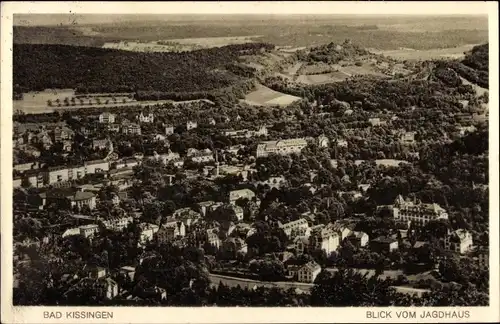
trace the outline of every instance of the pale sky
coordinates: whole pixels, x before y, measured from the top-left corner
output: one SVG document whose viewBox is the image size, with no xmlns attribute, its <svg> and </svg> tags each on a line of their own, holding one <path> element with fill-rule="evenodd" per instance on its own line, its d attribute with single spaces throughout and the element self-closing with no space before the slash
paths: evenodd
<svg viewBox="0 0 500 324">
<path fill-rule="evenodd" d="M 345 14 L 329 15 L 331 14 L 317 15 L 310 14 L 302 15 L 295 14 L 291 15 L 267 14 L 268 15 L 257 14 L 227 14 L 223 15 L 219 14 L 171 14 L 167 15 L 163 14 L 14 14 L 13 24 L 16 26 L 48 26 L 61 25 L 65 26 L 74 25 L 84 25 L 101 24 L 125 22 L 129 21 L 134 22 L 158 20 L 163 21 L 187 21 L 214 20 L 229 21 L 242 20 L 246 21 L 250 20 L 291 19 L 313 19 L 318 18 L 343 19 L 354 15 Z M 367 18 L 391 19 L 391 15 L 355 15 L 356 20 Z M 403 15 L 409 18 L 418 17 L 414 15 Z M 486 20 L 488 16 L 483 16 Z"/>
</svg>

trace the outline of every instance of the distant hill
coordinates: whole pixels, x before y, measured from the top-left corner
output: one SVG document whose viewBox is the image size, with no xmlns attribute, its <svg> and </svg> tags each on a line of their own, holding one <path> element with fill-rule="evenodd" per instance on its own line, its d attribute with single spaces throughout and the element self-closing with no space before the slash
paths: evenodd
<svg viewBox="0 0 500 324">
<path fill-rule="evenodd" d="M 461 84 L 459 77 L 460 76 L 472 83 L 485 88 L 489 88 L 489 72 L 488 74 L 489 59 L 488 44 L 485 44 L 476 46 L 470 51 L 466 55 L 464 59 L 460 61 L 456 60 L 440 60 L 423 62 L 421 67 L 418 72 L 416 72 L 404 78 L 407 80 L 432 80 L 439 79 L 446 82 L 451 85 L 454 84 Z"/>
<path fill-rule="evenodd" d="M 14 44 L 55 44 L 79 46 L 84 46 L 101 47 L 108 40 L 96 35 L 91 36 L 87 35 L 84 35 L 82 31 L 74 28 L 51 26 L 50 27 L 40 26 L 33 27 L 29 26 L 13 26 L 13 38 Z"/>
<path fill-rule="evenodd" d="M 451 68 L 461 76 L 470 82 L 480 86 L 484 88 L 489 88 L 489 44 L 488 43 L 476 46 L 475 46 L 471 51 L 467 53 L 464 59 L 460 62 L 453 61 L 448 63 L 448 66 Z"/>
<path fill-rule="evenodd" d="M 482 71 L 488 71 L 489 67 L 489 43 L 486 44 L 475 46 L 471 51 L 467 53 L 462 63 L 474 69 Z"/>
<path fill-rule="evenodd" d="M 368 55 L 371 53 L 366 50 L 352 43 L 348 39 L 342 43 L 336 43 L 332 42 L 328 44 L 312 48 L 308 54 L 303 59 L 310 62 L 321 62 L 329 64 L 336 64 L 343 60 L 348 59 L 353 59 L 360 56 Z"/>
<path fill-rule="evenodd" d="M 13 51 L 13 83 L 15 92 L 39 91 L 50 88 L 71 88 L 83 93 L 94 92 L 104 93 L 121 92 L 154 91 L 173 93 L 187 93 L 208 91 L 229 87 L 246 78 L 240 74 L 250 75 L 252 71 L 241 71 L 232 66 L 233 73 L 227 69 L 228 64 L 238 61 L 240 55 L 250 55 L 274 48 L 268 44 L 249 44 L 233 45 L 217 48 L 181 53 L 143 53 L 88 47 L 83 47 L 60 45 L 46 45 L 14 44 Z"/>
</svg>

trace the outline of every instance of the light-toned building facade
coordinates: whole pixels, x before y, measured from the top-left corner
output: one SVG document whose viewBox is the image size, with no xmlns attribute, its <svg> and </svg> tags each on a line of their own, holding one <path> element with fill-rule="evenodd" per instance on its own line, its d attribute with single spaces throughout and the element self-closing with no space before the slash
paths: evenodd
<svg viewBox="0 0 500 324">
<path fill-rule="evenodd" d="M 196 129 L 198 127 L 198 123 L 195 121 L 189 121 L 186 123 L 186 127 L 188 131 L 194 129 Z"/>
<path fill-rule="evenodd" d="M 132 135 L 141 135 L 141 126 L 137 124 L 133 123 L 127 123 L 129 124 L 122 125 L 122 132 L 123 134 Z"/>
<path fill-rule="evenodd" d="M 95 286 L 95 292 L 98 297 L 103 299 L 107 299 L 109 300 L 115 298 L 119 293 L 119 287 L 116 281 L 115 281 L 110 278 L 100 278 L 96 281 Z"/>
<path fill-rule="evenodd" d="M 185 226 L 183 222 L 172 221 L 162 225 L 156 234 L 156 239 L 159 244 L 163 244 L 167 242 L 173 242 L 176 238 L 181 237 L 186 237 L 186 230 Z"/>
<path fill-rule="evenodd" d="M 297 273 L 298 281 L 301 282 L 310 283 L 314 283 L 315 280 L 318 275 L 321 271 L 321 266 L 315 262 L 314 261 L 310 261 L 299 269 Z"/>
<path fill-rule="evenodd" d="M 154 114 L 150 112 L 151 113 L 145 114 L 142 111 L 137 117 L 140 123 L 153 123 L 154 121 Z"/>
<path fill-rule="evenodd" d="M 133 218 L 129 216 L 127 217 L 119 217 L 107 219 L 103 221 L 104 226 L 108 229 L 116 231 L 121 231 L 126 228 L 129 224 L 133 222 Z"/>
<path fill-rule="evenodd" d="M 109 161 L 101 160 L 93 160 L 95 161 L 91 161 L 85 162 L 85 172 L 86 174 L 90 174 L 103 173 L 109 171 L 110 167 L 110 165 Z"/>
<path fill-rule="evenodd" d="M 473 239 L 472 234 L 468 231 L 464 229 L 458 229 L 450 234 L 445 240 L 445 247 L 447 250 L 462 254 L 468 253 L 472 250 L 473 246 Z"/>
<path fill-rule="evenodd" d="M 244 217 L 244 212 L 242 208 L 240 206 L 236 205 L 232 205 L 232 207 L 235 213 L 236 217 L 238 221 L 242 221 Z"/>
<path fill-rule="evenodd" d="M 174 132 L 174 127 L 171 125 L 166 125 L 165 128 L 165 135 L 168 135 L 166 136 L 173 134 Z"/>
<path fill-rule="evenodd" d="M 311 232 L 309 239 L 310 249 L 313 250 L 320 249 L 324 251 L 328 255 L 337 250 L 340 244 L 340 239 L 338 233 L 337 233 L 329 229 L 322 228 L 324 229 L 315 230 Z"/>
<path fill-rule="evenodd" d="M 400 138 L 400 143 L 404 145 L 411 145 L 415 144 L 415 132 L 406 132 L 402 134 Z"/>
<path fill-rule="evenodd" d="M 309 225 L 306 219 L 302 218 L 300 219 L 283 224 L 280 221 L 278 224 L 279 228 L 281 228 L 285 233 L 288 237 L 290 237 L 293 231 L 300 230 L 305 230 L 309 228 Z"/>
<path fill-rule="evenodd" d="M 231 204 L 235 204 L 238 199 L 245 199 L 251 200 L 255 198 L 255 194 L 252 190 L 248 189 L 242 189 L 238 190 L 230 191 L 229 196 L 229 201 Z"/>
<path fill-rule="evenodd" d="M 79 227 L 80 235 L 86 238 L 92 237 L 97 233 L 99 232 L 99 226 L 95 224 L 91 224 L 87 225 L 84 225 Z"/>
<path fill-rule="evenodd" d="M 378 237 L 370 242 L 370 248 L 375 252 L 392 252 L 398 249 L 399 248 L 399 244 L 397 239 L 395 239 L 388 237 Z"/>
<path fill-rule="evenodd" d="M 112 151 L 113 149 L 113 143 L 108 139 L 94 139 L 92 143 L 92 148 L 95 149 L 106 149 Z"/>
<path fill-rule="evenodd" d="M 200 152 L 190 157 L 193 162 L 198 163 L 207 163 L 212 162 L 214 161 L 214 157 L 212 153 L 213 152 Z"/>
<path fill-rule="evenodd" d="M 331 224 L 327 227 L 330 227 L 333 231 L 337 233 L 339 237 L 339 240 L 342 241 L 352 234 L 353 231 L 352 230 L 351 226 L 340 221 Z"/>
<path fill-rule="evenodd" d="M 153 241 L 154 235 L 158 232 L 159 228 L 160 227 L 154 224 L 144 223 L 140 223 L 142 224 L 139 224 L 141 230 L 139 239 L 138 246 L 142 246 L 148 243 L 149 242 Z"/>
<path fill-rule="evenodd" d="M 91 210 L 96 207 L 96 196 L 93 192 L 70 189 L 54 189 L 47 192 L 39 194 L 42 201 L 42 206 L 45 206 L 50 203 L 54 203 L 63 208 L 71 208 L 76 207 L 80 209 L 84 207 L 88 207 Z"/>
<path fill-rule="evenodd" d="M 394 219 L 400 221 L 406 222 L 409 221 L 418 226 L 422 226 L 426 225 L 429 221 L 443 220 L 448 219 L 448 215 L 446 211 L 436 203 L 423 203 L 417 200 L 410 201 L 409 199 L 405 200 L 400 194 L 396 199 L 393 207 L 393 211 Z"/>
<path fill-rule="evenodd" d="M 99 123 L 106 124 L 111 124 L 115 123 L 116 117 L 114 114 L 108 112 L 104 112 L 99 115 Z"/>
<path fill-rule="evenodd" d="M 277 154 L 284 155 L 288 155 L 294 153 L 300 153 L 307 145 L 307 140 L 300 138 L 295 139 L 288 139 L 284 140 L 272 141 L 261 142 L 257 147 L 256 158 L 265 157 L 272 153 Z"/>
<path fill-rule="evenodd" d="M 369 237 L 366 233 L 358 231 L 353 231 L 348 237 L 349 241 L 354 245 L 360 247 L 365 247 L 368 245 L 369 241 Z"/>
</svg>

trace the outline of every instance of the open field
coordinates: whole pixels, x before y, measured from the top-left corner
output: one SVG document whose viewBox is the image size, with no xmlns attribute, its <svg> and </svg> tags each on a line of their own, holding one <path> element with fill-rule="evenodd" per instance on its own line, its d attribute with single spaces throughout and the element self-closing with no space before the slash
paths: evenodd
<svg viewBox="0 0 500 324">
<path fill-rule="evenodd" d="M 396 50 L 385 50 L 369 49 L 371 52 L 395 58 L 401 60 L 419 60 L 442 59 L 450 58 L 455 59 L 459 59 L 465 57 L 464 53 L 472 49 L 476 44 L 472 44 L 468 45 L 464 45 L 456 47 L 439 49 L 419 50 L 408 48 L 403 48 Z"/>
<path fill-rule="evenodd" d="M 52 112 L 58 110 L 63 110 L 96 107 L 128 106 L 136 104 L 136 101 L 131 93 L 121 93 L 111 94 L 107 93 L 83 94 L 77 95 L 74 89 L 48 89 L 43 91 L 23 93 L 23 100 L 13 100 L 13 107 L 14 111 L 21 111 L 25 113 L 43 113 Z M 67 106 L 65 103 L 67 100 Z"/>
<path fill-rule="evenodd" d="M 54 90 L 49 90 L 38 92 L 32 92 L 23 94 L 23 100 L 13 100 L 13 111 L 19 111 L 28 114 L 36 114 L 51 113 L 57 111 L 62 111 L 91 108 L 94 109 L 118 107 L 129 108 L 127 107 L 148 106 L 170 103 L 175 105 L 186 104 L 190 104 L 202 101 L 213 104 L 214 103 L 206 99 L 182 101 L 162 100 L 138 101 L 129 97 L 134 94 L 123 93 L 111 94 L 88 94 L 76 95 L 74 90 L 70 89 L 58 89 Z M 71 102 L 67 107 L 64 103 L 65 98 Z M 47 105 L 49 100 L 53 103 L 52 106 Z M 57 105 L 57 99 L 61 103 L 61 107 Z M 72 98 L 75 98 L 74 105 L 71 101 Z M 99 100 L 100 104 L 96 101 Z"/>
<path fill-rule="evenodd" d="M 303 63 L 299 62 L 289 67 L 285 70 L 286 75 L 287 74 L 293 76 L 298 72 L 301 67 L 302 67 Z"/>
<path fill-rule="evenodd" d="M 170 39 L 165 40 L 165 42 L 173 42 L 181 44 L 194 44 L 199 45 L 206 48 L 213 47 L 217 47 L 234 44 L 242 44 L 247 43 L 254 42 L 254 38 L 262 37 L 262 35 L 251 35 L 247 36 L 243 36 L 221 37 L 212 37 L 192 38 Z"/>
<path fill-rule="evenodd" d="M 342 72 L 332 72 L 334 73 L 322 74 L 300 75 L 297 77 L 296 82 L 305 84 L 309 85 L 314 84 L 323 84 L 328 83 L 339 82 L 343 81 L 347 78 L 351 76 Z"/>
<path fill-rule="evenodd" d="M 281 93 L 264 86 L 258 85 L 256 90 L 246 95 L 244 101 L 245 102 L 252 105 L 263 106 L 270 106 L 272 105 L 285 106 L 297 101 L 301 98 Z"/>
<path fill-rule="evenodd" d="M 310 85 L 313 84 L 321 84 L 345 81 L 345 79 L 355 75 L 370 75 L 383 77 L 387 75 L 381 72 L 385 69 L 384 68 L 375 66 L 373 61 L 367 60 L 363 61 L 360 61 L 362 65 L 358 66 L 350 62 L 339 62 L 339 64 L 328 64 L 321 62 L 316 62 L 313 64 L 303 64 L 298 72 L 298 75 L 296 79 L 297 82 Z M 390 70 L 399 71 L 396 66 L 394 67 Z M 387 66 L 385 70 L 389 69 Z"/>
<path fill-rule="evenodd" d="M 148 106 L 156 105 L 160 104 L 173 103 L 171 100 L 160 100 L 156 101 L 133 101 L 125 103 L 113 103 L 107 104 L 81 105 L 69 106 L 53 107 L 37 105 L 26 105 L 19 101 L 14 101 L 13 111 L 20 111 L 27 114 L 38 114 L 51 113 L 57 111 L 67 111 L 81 109 L 87 109 L 91 108 L 94 109 L 98 109 L 118 107 L 127 108 L 141 106 L 143 107 Z"/>
<path fill-rule="evenodd" d="M 159 41 L 143 42 L 130 41 L 110 42 L 104 44 L 102 48 L 111 48 L 115 49 L 139 52 L 172 52 L 189 51 L 207 48 L 220 47 L 233 44 L 241 44 L 254 42 L 253 39 L 256 38 L 261 37 L 261 35 L 254 35 L 252 36 L 230 37 L 213 37 L 195 38 L 171 39 Z"/>
<path fill-rule="evenodd" d="M 378 72 L 373 66 L 366 64 L 361 65 L 363 66 L 350 65 L 342 67 L 338 70 L 341 72 L 348 75 L 367 75 L 384 76 L 384 74 L 380 72 Z"/>
</svg>

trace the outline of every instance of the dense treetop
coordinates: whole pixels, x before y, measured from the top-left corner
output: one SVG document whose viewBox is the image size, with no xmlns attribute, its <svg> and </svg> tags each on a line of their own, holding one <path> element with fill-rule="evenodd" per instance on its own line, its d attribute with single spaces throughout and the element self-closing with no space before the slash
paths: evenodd
<svg viewBox="0 0 500 324">
<path fill-rule="evenodd" d="M 476 46 L 468 53 L 463 61 L 464 64 L 472 68 L 477 69 L 483 71 L 488 71 L 489 65 L 489 43 Z"/>
<path fill-rule="evenodd" d="M 179 53 L 143 53 L 97 48 L 56 45 L 38 45 L 16 44 L 13 51 L 15 92 L 36 91 L 52 88 L 73 88 L 80 92 L 126 92 L 142 90 L 185 93 L 205 91 L 227 87 L 242 79 L 242 78 L 224 68 L 228 63 L 237 62 L 239 55 L 250 55 L 258 52 L 262 49 L 272 49 L 272 44 L 251 44 L 232 45 L 218 48 Z"/>
</svg>

